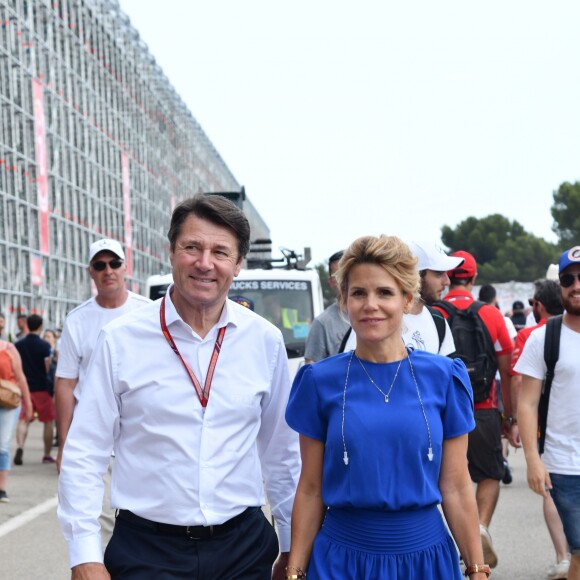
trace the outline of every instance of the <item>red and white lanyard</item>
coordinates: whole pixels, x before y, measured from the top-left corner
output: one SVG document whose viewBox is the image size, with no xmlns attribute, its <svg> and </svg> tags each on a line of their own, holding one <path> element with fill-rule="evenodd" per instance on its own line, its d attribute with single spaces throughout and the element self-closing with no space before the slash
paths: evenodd
<svg viewBox="0 0 580 580">
<path fill-rule="evenodd" d="M 226 330 L 226 326 L 221 327 L 218 332 L 212 355 L 210 361 L 203 389 L 199 381 L 180 353 L 170 333 L 166 323 L 165 314 L 165 303 L 166 295 L 163 295 L 160 311 L 160 319 L 161 329 L 167 341 L 174 352 L 180 359 L 195 389 L 201 404 L 204 409 L 207 405 L 209 398 L 212 380 L 214 372 L 220 352 Z"/>
</svg>

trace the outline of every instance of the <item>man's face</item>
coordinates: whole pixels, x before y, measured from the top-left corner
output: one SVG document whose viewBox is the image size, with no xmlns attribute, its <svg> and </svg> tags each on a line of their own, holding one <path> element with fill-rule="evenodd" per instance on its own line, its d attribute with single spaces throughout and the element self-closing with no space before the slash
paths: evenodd
<svg viewBox="0 0 580 580">
<path fill-rule="evenodd" d="M 578 277 L 580 274 L 580 264 L 567 267 L 560 276 L 560 280 L 562 301 L 565 310 L 570 314 L 576 316 L 580 316 L 580 281 Z M 567 276 L 565 275 L 569 275 L 573 276 L 573 283 L 568 287 L 562 286 L 562 282 Z"/>
<path fill-rule="evenodd" d="M 340 295 L 339 294 L 339 290 L 337 284 L 336 277 L 335 279 L 335 274 L 338 268 L 339 260 L 330 263 L 329 267 L 330 273 L 328 280 L 328 284 L 336 296 Z"/>
<path fill-rule="evenodd" d="M 537 323 L 542 319 L 543 311 L 543 306 L 540 302 L 540 301 L 536 299 L 532 299 L 530 302 L 532 307 L 532 311 L 534 318 Z"/>
<path fill-rule="evenodd" d="M 22 331 L 26 329 L 27 325 L 27 320 L 25 316 L 23 317 L 18 317 L 17 320 L 17 326 L 20 331 Z"/>
<path fill-rule="evenodd" d="M 5 327 L 5 318 L 2 316 L 0 316 L 0 335 L 2 335 L 4 331 Z"/>
<path fill-rule="evenodd" d="M 446 272 L 430 270 L 424 270 L 424 274 L 421 278 L 421 284 L 420 293 L 421 297 L 426 304 L 431 305 L 440 300 L 445 289 L 449 286 L 450 282 L 449 278 Z"/>
<path fill-rule="evenodd" d="M 182 306 L 191 307 L 196 311 L 214 307 L 221 308 L 226 300 L 232 280 L 238 275 L 241 268 L 237 239 L 231 230 L 191 214 L 182 224 L 180 233 L 175 242 L 175 247 L 170 253 L 175 288 L 174 301 Z"/>
<path fill-rule="evenodd" d="M 95 284 L 98 294 L 102 296 L 109 296 L 125 291 L 126 263 L 115 254 L 107 250 L 97 253 L 88 268 L 89 273 Z M 104 264 L 104 269 L 100 269 Z"/>
</svg>

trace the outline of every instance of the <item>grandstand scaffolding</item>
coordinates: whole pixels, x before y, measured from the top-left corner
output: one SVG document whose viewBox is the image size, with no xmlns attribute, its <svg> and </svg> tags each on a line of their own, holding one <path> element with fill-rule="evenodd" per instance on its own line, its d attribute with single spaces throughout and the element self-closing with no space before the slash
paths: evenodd
<svg viewBox="0 0 580 580">
<path fill-rule="evenodd" d="M 0 311 L 6 315 L 8 330 L 14 329 L 17 313 L 41 313 L 49 325 L 61 326 L 67 311 L 90 296 L 91 288 L 86 269 L 89 244 L 103 236 L 118 239 L 126 249 L 129 289 L 144 293 L 146 277 L 168 270 L 168 245 L 166 234 L 173 205 L 198 192 L 235 191 L 241 188 L 220 155 L 161 70 L 116 0 L 0 0 Z M 250 202 L 245 207 L 255 236 L 269 237 L 268 229 Z"/>
</svg>

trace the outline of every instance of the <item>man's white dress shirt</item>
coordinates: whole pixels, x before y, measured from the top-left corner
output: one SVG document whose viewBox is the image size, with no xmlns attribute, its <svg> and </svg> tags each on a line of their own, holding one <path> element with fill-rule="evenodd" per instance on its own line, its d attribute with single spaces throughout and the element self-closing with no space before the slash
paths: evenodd
<svg viewBox="0 0 580 580">
<path fill-rule="evenodd" d="M 71 567 L 84 562 L 103 562 L 98 520 L 102 504 L 103 486 L 102 477 L 108 465 L 113 448 L 117 457 L 112 476 L 111 507 L 125 509 L 153 521 L 181 525 L 217 525 L 225 522 L 251 506 L 264 505 L 263 479 L 266 483 L 268 499 L 277 524 L 281 551 L 289 551 L 291 511 L 300 469 L 298 437 L 286 424 L 284 416 L 290 388 L 286 351 L 280 330 L 250 310 L 227 299 L 218 324 L 202 339 L 181 319 L 168 295 L 166 302 L 166 324 L 180 352 L 203 386 L 219 328 L 225 325 L 227 329 L 215 371 L 205 412 L 178 356 L 173 352 L 160 329 L 160 299 L 111 322 L 101 331 L 85 379 L 85 385 L 66 441 L 59 483 L 59 520 L 69 547 Z"/>
</svg>

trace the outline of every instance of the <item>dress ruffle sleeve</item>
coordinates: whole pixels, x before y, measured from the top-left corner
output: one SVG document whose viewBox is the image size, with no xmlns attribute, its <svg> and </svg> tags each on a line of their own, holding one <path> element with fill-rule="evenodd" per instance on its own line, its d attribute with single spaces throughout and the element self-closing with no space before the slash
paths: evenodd
<svg viewBox="0 0 580 580">
<path fill-rule="evenodd" d="M 327 422 L 323 416 L 320 408 L 318 388 L 314 368 L 315 365 L 310 364 L 302 367 L 298 372 L 294 380 L 291 391 L 285 417 L 288 424 L 291 428 L 299 433 L 315 439 L 323 441 L 326 440 L 327 426 Z"/>
<path fill-rule="evenodd" d="M 475 427 L 473 408 L 473 394 L 471 385 L 467 370 L 463 362 L 459 359 L 454 359 L 451 368 L 451 375 L 446 394 L 446 404 L 442 414 L 443 433 L 444 439 L 449 439 L 472 431 Z"/>
</svg>

